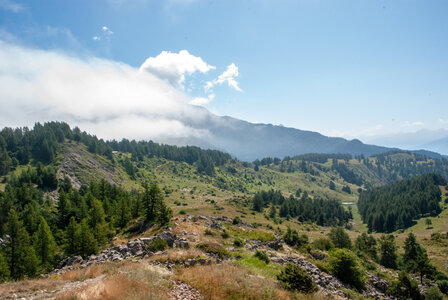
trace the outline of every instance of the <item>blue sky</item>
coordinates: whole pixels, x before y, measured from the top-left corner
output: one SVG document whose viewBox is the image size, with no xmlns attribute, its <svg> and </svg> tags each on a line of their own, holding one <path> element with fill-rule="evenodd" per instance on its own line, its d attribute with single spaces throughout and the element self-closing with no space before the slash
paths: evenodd
<svg viewBox="0 0 448 300">
<path fill-rule="evenodd" d="M 87 61 L 93 57 L 121 63 L 137 69 L 150 57 L 156 57 L 163 51 L 177 53 L 186 49 L 191 56 L 200 58 L 209 68 L 205 71 L 184 72 L 185 78 L 177 88 L 182 94 L 192 98 L 214 96 L 205 107 L 217 115 L 228 115 L 254 122 L 271 123 L 320 132 L 332 136 L 361 137 L 430 129 L 448 129 L 448 10 L 448 1 L 382 0 L 332 0 L 260 1 L 144 0 L 79 0 L 75 1 L 45 0 L 0 0 L 0 40 L 23 49 L 38 49 Z M 219 77 L 233 63 L 239 74 L 230 76 L 239 89 L 229 85 L 230 81 L 216 83 Z M 203 90 L 206 82 L 215 82 L 212 91 Z"/>
</svg>

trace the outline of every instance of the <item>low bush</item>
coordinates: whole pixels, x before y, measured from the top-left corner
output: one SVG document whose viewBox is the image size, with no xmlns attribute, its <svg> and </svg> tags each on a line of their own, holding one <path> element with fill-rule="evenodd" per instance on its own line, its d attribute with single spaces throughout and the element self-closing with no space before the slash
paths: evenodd
<svg viewBox="0 0 448 300">
<path fill-rule="evenodd" d="M 241 238 L 237 237 L 235 237 L 233 244 L 234 246 L 239 247 L 243 247 L 245 243 Z"/>
<path fill-rule="evenodd" d="M 313 247 L 320 250 L 325 251 L 327 251 L 334 247 L 334 245 L 332 241 L 328 238 L 323 237 L 316 239 L 313 243 Z"/>
<path fill-rule="evenodd" d="M 225 239 L 229 238 L 230 237 L 229 233 L 225 230 L 221 233 L 221 237 Z"/>
<path fill-rule="evenodd" d="M 200 243 L 195 247 L 205 252 L 216 256 L 222 259 L 230 256 L 229 252 L 219 244 L 215 243 Z"/>
<path fill-rule="evenodd" d="M 438 283 L 437 284 L 441 292 L 447 295 L 448 295 L 448 280 L 440 280 L 436 282 Z"/>
<path fill-rule="evenodd" d="M 257 250 L 254 255 L 254 256 L 263 261 L 267 264 L 269 264 L 270 260 L 265 251 Z"/>
<path fill-rule="evenodd" d="M 157 239 L 152 240 L 148 246 L 148 249 L 153 252 L 162 251 L 168 248 L 168 245 L 166 241 L 160 238 L 155 238 Z"/>
<path fill-rule="evenodd" d="M 401 299 L 422 299 L 418 286 L 417 282 L 411 279 L 405 271 L 399 272 L 399 277 L 398 281 L 393 282 L 392 287 L 386 292 L 390 295 L 396 298 Z"/>
<path fill-rule="evenodd" d="M 297 290 L 306 293 L 310 293 L 316 291 L 317 289 L 316 285 L 314 284 L 310 275 L 305 272 L 302 268 L 297 265 L 293 264 L 287 264 L 285 268 L 277 277 L 278 280 L 282 282 L 286 289 L 293 290 Z"/>
<path fill-rule="evenodd" d="M 437 286 L 430 286 L 423 295 L 425 300 L 443 300 L 443 294 L 442 294 Z"/>
<path fill-rule="evenodd" d="M 360 263 L 358 257 L 354 253 L 349 250 L 345 249 L 332 249 L 329 253 L 328 267 L 331 273 L 338 277 L 342 281 L 346 283 L 350 284 L 354 287 L 359 291 L 365 290 L 366 278 L 365 273 Z"/>
</svg>

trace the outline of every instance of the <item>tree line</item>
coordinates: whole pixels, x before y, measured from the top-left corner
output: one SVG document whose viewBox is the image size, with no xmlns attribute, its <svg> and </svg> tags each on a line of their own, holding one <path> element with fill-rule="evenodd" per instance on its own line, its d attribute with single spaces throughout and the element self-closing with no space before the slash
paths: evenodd
<svg viewBox="0 0 448 300">
<path fill-rule="evenodd" d="M 127 152 L 132 154 L 132 159 L 136 161 L 141 161 L 145 157 L 161 157 L 170 160 L 185 162 L 191 165 L 196 164 L 199 173 L 214 176 L 214 167 L 223 165 L 231 159 L 230 154 L 215 150 L 204 150 L 198 147 L 190 146 L 181 147 L 168 145 L 164 145 L 149 141 L 130 141 L 126 139 L 119 141 L 105 141 L 87 133 L 81 131 L 77 126 L 72 130 L 68 124 L 63 122 L 49 122 L 42 124 L 37 122 L 32 129 L 26 127 L 13 129 L 6 127 L 0 131 L 0 175 L 5 175 L 15 168 L 19 165 L 25 165 L 31 162 L 35 163 L 39 162 L 46 164 L 53 162 L 63 141 L 76 141 L 84 144 L 91 153 L 102 155 L 112 160 L 113 156 L 113 151 Z"/>
<path fill-rule="evenodd" d="M 252 199 L 252 207 L 254 211 L 262 212 L 267 208 L 269 208 L 269 216 L 274 219 L 278 216 L 284 218 L 295 218 L 302 222 L 313 222 L 322 226 L 341 226 L 347 223 L 352 217 L 351 211 L 344 209 L 339 200 L 325 200 L 317 197 L 313 199 L 309 197 L 306 191 L 302 193 L 300 197 L 295 198 L 292 194 L 290 197 L 285 198 L 280 191 L 269 190 L 257 192 Z"/>
<path fill-rule="evenodd" d="M 435 174 L 427 174 L 400 181 L 391 185 L 375 188 L 362 192 L 359 197 L 358 203 L 358 207 L 364 223 L 366 223 L 370 231 L 383 232 L 392 232 L 398 229 L 404 229 L 413 225 L 414 220 L 427 215 L 436 216 L 442 211 L 439 203 L 441 200 L 441 192 L 438 185 L 445 184 L 445 180 L 442 176 Z"/>
<path fill-rule="evenodd" d="M 106 247 L 117 233 L 126 229 L 132 230 L 131 220 L 141 217 L 147 227 L 154 224 L 164 225 L 168 223 L 172 215 L 171 209 L 165 205 L 162 191 L 156 184 L 146 185 L 142 191 L 133 191 L 129 192 L 104 180 L 92 182 L 87 186 L 83 186 L 78 190 L 72 188 L 69 178 L 65 178 L 58 183 L 59 200 L 55 203 L 30 181 L 26 182 L 23 178 L 7 185 L 4 192 L 0 192 L 0 236 L 5 242 L 5 248 L 0 248 L 0 280 L 12 279 L 16 280 L 46 272 L 57 266 L 62 257 L 67 256 L 80 255 L 84 257 L 97 253 L 101 248 Z"/>
</svg>

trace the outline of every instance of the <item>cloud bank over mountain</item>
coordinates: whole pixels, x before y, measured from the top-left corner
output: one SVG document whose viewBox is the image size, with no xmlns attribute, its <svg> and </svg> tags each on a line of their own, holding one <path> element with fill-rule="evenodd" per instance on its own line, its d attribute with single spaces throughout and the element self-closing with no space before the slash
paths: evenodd
<svg viewBox="0 0 448 300">
<path fill-rule="evenodd" d="M 104 138 L 118 138 L 153 139 L 160 140 L 176 138 L 202 137 L 208 134 L 206 129 L 192 127 L 192 125 L 208 115 L 206 111 L 187 104 L 193 99 L 175 87 L 171 83 L 182 84 L 184 73 L 198 71 L 205 72 L 213 67 L 198 58 L 192 63 L 177 59 L 169 65 L 169 59 L 162 63 L 157 58 L 149 59 L 138 69 L 122 63 L 93 57 L 75 57 L 59 52 L 38 50 L 0 42 L 0 104 L 2 108 L 0 112 L 0 126 L 32 126 L 36 121 L 62 120 L 95 133 Z M 182 50 L 178 55 L 188 60 L 192 56 Z M 140 70 L 155 70 L 157 65 L 160 72 L 143 72 Z M 168 55 L 161 53 L 162 57 Z M 166 77 L 171 78 L 166 82 Z"/>
</svg>

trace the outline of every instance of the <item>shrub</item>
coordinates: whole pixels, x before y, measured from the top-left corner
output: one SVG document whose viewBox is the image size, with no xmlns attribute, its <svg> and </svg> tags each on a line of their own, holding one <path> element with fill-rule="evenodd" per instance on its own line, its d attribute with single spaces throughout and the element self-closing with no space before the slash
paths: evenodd
<svg viewBox="0 0 448 300">
<path fill-rule="evenodd" d="M 204 251 L 205 252 L 216 256 L 222 259 L 226 257 L 229 257 L 229 252 L 220 245 L 216 243 L 201 243 L 196 246 L 196 248 L 197 248 Z"/>
<path fill-rule="evenodd" d="M 212 230 L 206 229 L 204 233 L 206 235 L 210 236 L 214 236 L 215 234 L 211 231 Z"/>
<path fill-rule="evenodd" d="M 306 293 L 310 293 L 316 291 L 317 289 L 316 285 L 312 281 L 311 276 L 305 272 L 302 268 L 297 265 L 292 264 L 288 263 L 285 268 L 277 277 L 278 280 L 282 282 L 286 289 L 293 290 L 297 290 Z"/>
<path fill-rule="evenodd" d="M 184 215 L 186 214 L 186 211 L 185 210 L 181 210 L 180 209 L 179 214 Z M 179 204 L 180 206 L 180 203 Z"/>
<path fill-rule="evenodd" d="M 399 272 L 399 279 L 393 283 L 391 287 L 387 292 L 390 295 L 399 299 L 422 299 L 418 286 L 417 282 L 411 279 L 410 278 L 405 271 Z"/>
<path fill-rule="evenodd" d="M 166 241 L 160 238 L 154 238 L 156 239 L 152 240 L 148 247 L 149 250 L 153 252 L 162 251 L 168 248 L 168 245 Z"/>
<path fill-rule="evenodd" d="M 287 233 L 285 234 L 283 238 L 286 244 L 287 244 L 290 246 L 302 246 L 308 243 L 308 236 L 304 234 L 303 234 L 299 236 L 297 231 L 296 230 L 292 230 L 288 227 Z"/>
<path fill-rule="evenodd" d="M 234 246 L 239 247 L 245 246 L 244 245 L 245 243 L 244 242 L 241 238 L 237 237 L 235 237 L 233 245 L 234 243 Z"/>
<path fill-rule="evenodd" d="M 265 251 L 257 250 L 254 255 L 254 256 L 263 261 L 267 264 L 269 264 L 270 260 Z"/>
<path fill-rule="evenodd" d="M 235 225 L 240 224 L 242 222 L 240 217 L 237 216 L 233 219 L 232 224 Z"/>
<path fill-rule="evenodd" d="M 428 288 L 424 294 L 424 296 L 425 300 L 443 300 L 443 294 L 442 294 L 437 286 L 432 286 Z"/>
<path fill-rule="evenodd" d="M 345 249 L 332 249 L 329 254 L 328 267 L 331 273 L 338 277 L 340 280 L 353 286 L 359 291 L 362 291 L 365 287 L 366 282 L 365 273 L 359 262 L 358 258 L 354 253 L 349 250 Z"/>
<path fill-rule="evenodd" d="M 221 237 L 225 239 L 229 238 L 230 237 L 229 233 L 225 230 L 221 233 Z"/>
<path fill-rule="evenodd" d="M 334 247 L 334 246 L 333 242 L 330 239 L 322 237 L 317 239 L 313 242 L 314 249 L 315 248 L 323 251 L 327 251 Z"/>
<path fill-rule="evenodd" d="M 437 284 L 441 292 L 448 295 L 448 280 L 441 280 L 437 281 Z"/>
<path fill-rule="evenodd" d="M 333 228 L 332 228 L 329 234 L 328 233 L 329 237 L 333 243 L 336 248 L 346 248 L 350 249 L 351 247 L 351 242 L 350 238 L 343 228 L 341 227 L 335 227 Z"/>
</svg>

